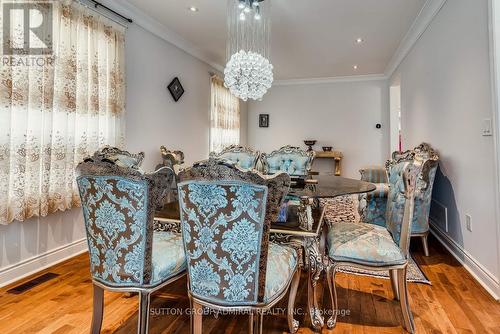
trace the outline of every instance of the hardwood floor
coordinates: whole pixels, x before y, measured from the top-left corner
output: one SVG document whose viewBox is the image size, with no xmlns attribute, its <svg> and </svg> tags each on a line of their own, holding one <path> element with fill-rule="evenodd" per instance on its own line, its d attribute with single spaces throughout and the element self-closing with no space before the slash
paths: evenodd
<svg viewBox="0 0 500 334">
<path fill-rule="evenodd" d="M 416 248 L 413 252 L 415 258 L 434 285 L 409 284 L 412 308 L 418 333 L 500 333 L 500 306 L 472 277 L 464 268 L 433 239 L 430 239 L 431 257 L 424 257 L 420 248 Z M 89 333 L 92 305 L 92 292 L 88 264 L 88 256 L 84 254 L 48 269 L 36 276 L 48 271 L 61 275 L 19 295 L 5 292 L 12 286 L 0 289 L 0 333 L 65 333 Z M 405 333 L 401 326 L 400 304 L 393 300 L 389 281 L 358 276 L 338 274 L 339 308 L 350 311 L 348 315 L 340 316 L 337 326 L 332 332 L 325 329 L 323 333 Z M 176 314 L 175 310 L 185 310 L 190 306 L 186 294 L 186 280 L 181 279 L 153 296 L 150 323 L 150 333 L 189 333 L 189 316 Z M 135 333 L 136 327 L 138 302 L 136 296 L 128 297 L 122 294 L 105 292 L 104 320 L 102 333 Z M 204 333 L 246 333 L 247 318 L 242 316 L 209 316 L 203 318 Z M 297 318 L 301 323 L 300 333 L 312 333 L 306 314 L 306 293 L 305 276 L 303 276 L 296 304 Z M 266 316 L 264 322 L 264 333 L 283 333 L 287 328 L 285 313 L 274 317 Z M 325 307 L 329 307 L 327 287 L 323 291 Z M 285 301 L 276 307 L 285 310 Z"/>
</svg>

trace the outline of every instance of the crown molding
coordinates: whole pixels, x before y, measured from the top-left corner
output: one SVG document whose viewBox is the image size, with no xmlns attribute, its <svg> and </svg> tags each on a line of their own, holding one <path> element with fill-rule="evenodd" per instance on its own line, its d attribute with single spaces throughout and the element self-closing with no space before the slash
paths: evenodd
<svg viewBox="0 0 500 334">
<path fill-rule="evenodd" d="M 443 7 L 447 0 L 427 0 L 408 31 L 405 35 L 388 64 L 384 73 L 385 77 L 390 78 L 394 73 L 402 62 L 406 57 L 423 34 L 427 29 L 435 17 Z"/>
<path fill-rule="evenodd" d="M 276 80 L 273 84 L 277 86 L 296 85 L 319 84 L 368 81 L 387 80 L 391 77 L 436 16 L 444 5 L 447 0 L 427 0 L 422 9 L 414 21 L 389 62 L 383 74 L 311 78 Z M 138 8 L 126 0 L 117 1 L 107 0 L 102 0 L 103 3 L 125 15 L 133 19 L 134 23 L 187 53 L 212 67 L 223 74 L 224 66 L 213 61 L 207 53 L 171 30 L 161 23 L 148 15 Z"/>
<path fill-rule="evenodd" d="M 314 84 L 319 84 L 342 83 L 352 82 L 371 81 L 376 81 L 387 80 L 387 77 L 382 74 L 373 74 L 371 75 L 342 76 L 335 77 L 313 78 L 290 79 L 284 80 L 277 80 L 272 84 L 275 86 L 303 85 Z"/>
<path fill-rule="evenodd" d="M 209 65 L 218 71 L 223 72 L 223 66 L 217 63 L 213 62 L 208 54 L 194 45 L 194 44 L 183 38 L 152 17 L 148 15 L 138 8 L 130 3 L 126 0 L 117 1 L 107 0 L 101 0 L 104 4 L 126 16 L 132 18 L 134 22 L 131 24 L 136 24 L 160 38 L 172 44 L 185 52 Z"/>
</svg>

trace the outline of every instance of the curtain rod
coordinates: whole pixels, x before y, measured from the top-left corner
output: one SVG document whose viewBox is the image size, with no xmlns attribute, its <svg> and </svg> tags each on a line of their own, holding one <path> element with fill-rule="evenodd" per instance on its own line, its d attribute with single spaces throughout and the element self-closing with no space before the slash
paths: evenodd
<svg viewBox="0 0 500 334">
<path fill-rule="evenodd" d="M 133 20 L 121 14 L 106 6 L 99 2 L 94 0 L 89 0 L 94 4 L 95 8 L 100 7 L 101 7 L 110 12 L 129 22 L 129 23 L 133 23 Z"/>
</svg>

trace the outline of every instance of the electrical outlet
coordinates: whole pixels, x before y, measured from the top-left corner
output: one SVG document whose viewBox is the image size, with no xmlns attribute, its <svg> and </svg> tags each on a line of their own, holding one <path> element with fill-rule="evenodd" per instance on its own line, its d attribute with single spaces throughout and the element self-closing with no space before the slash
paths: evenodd
<svg viewBox="0 0 500 334">
<path fill-rule="evenodd" d="M 472 232 L 471 217 L 470 215 L 466 215 L 465 218 L 466 216 L 466 227 L 468 231 Z"/>
<path fill-rule="evenodd" d="M 485 136 L 491 136 L 493 135 L 492 124 L 492 120 L 490 119 L 484 119 L 483 122 L 483 128 L 482 135 Z"/>
</svg>

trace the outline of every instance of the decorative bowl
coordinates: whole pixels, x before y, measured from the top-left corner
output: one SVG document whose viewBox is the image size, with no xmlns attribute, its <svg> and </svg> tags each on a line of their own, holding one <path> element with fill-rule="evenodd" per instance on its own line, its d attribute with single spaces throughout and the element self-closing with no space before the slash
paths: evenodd
<svg viewBox="0 0 500 334">
<path fill-rule="evenodd" d="M 308 150 L 308 151 L 312 151 L 313 150 L 312 147 L 313 146 L 315 145 L 317 141 L 315 140 L 304 140 L 304 144 L 309 147 Z"/>
<path fill-rule="evenodd" d="M 317 141 L 315 140 L 304 140 L 305 145 L 307 146 L 311 146 L 315 145 Z"/>
<path fill-rule="evenodd" d="M 331 146 L 323 146 L 322 148 L 324 152 L 328 152 L 332 151 L 333 147 Z"/>
</svg>

